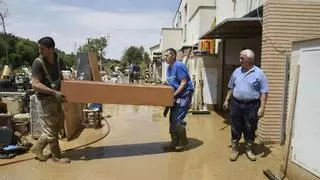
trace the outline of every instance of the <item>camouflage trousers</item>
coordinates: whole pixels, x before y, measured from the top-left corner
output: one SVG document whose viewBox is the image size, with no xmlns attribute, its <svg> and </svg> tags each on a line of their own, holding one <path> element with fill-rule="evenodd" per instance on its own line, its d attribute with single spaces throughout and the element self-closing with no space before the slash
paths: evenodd
<svg viewBox="0 0 320 180">
<path fill-rule="evenodd" d="M 42 128 L 41 129 L 41 136 L 45 136 L 48 141 L 54 141 L 59 139 L 59 132 L 62 130 L 64 121 L 64 113 L 62 108 L 62 104 L 57 102 L 53 97 L 44 97 L 38 98 L 37 96 L 36 101 L 36 105 L 38 113 L 39 119 L 40 119 Z"/>
</svg>

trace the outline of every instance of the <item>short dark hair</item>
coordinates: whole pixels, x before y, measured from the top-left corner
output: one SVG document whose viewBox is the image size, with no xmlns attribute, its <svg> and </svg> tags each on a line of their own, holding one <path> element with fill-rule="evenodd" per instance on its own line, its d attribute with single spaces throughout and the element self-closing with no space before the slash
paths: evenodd
<svg viewBox="0 0 320 180">
<path fill-rule="evenodd" d="M 165 51 L 170 51 L 172 53 L 176 56 L 177 56 L 177 52 L 174 48 L 170 48 Z"/>
<path fill-rule="evenodd" d="M 54 50 L 55 46 L 55 42 L 54 42 L 53 38 L 49 37 L 45 37 L 41 38 L 39 41 L 38 39 L 38 44 L 45 46 L 48 48 L 53 48 Z"/>
</svg>

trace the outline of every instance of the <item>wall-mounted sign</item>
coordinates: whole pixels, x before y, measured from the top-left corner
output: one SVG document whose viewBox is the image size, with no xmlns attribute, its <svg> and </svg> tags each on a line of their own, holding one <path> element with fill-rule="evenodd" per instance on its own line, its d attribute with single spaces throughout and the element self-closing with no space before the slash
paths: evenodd
<svg viewBox="0 0 320 180">
<path fill-rule="evenodd" d="M 207 40 L 200 40 L 199 44 L 198 51 L 202 53 L 215 54 L 215 40 L 209 39 L 205 39 Z"/>
<path fill-rule="evenodd" d="M 205 40 L 200 40 L 198 44 L 198 50 L 200 53 L 215 54 L 216 52 L 216 40 L 214 39 L 203 39 Z M 215 17 L 211 28 L 213 29 L 216 25 L 216 17 Z"/>
</svg>

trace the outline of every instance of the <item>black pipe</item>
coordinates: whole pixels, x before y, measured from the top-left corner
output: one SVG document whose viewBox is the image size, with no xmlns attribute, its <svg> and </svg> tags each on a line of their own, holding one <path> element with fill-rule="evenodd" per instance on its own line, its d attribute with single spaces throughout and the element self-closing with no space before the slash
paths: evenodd
<svg viewBox="0 0 320 180">
<path fill-rule="evenodd" d="M 270 180 L 278 180 L 278 178 L 268 169 L 266 170 L 263 171 L 263 172 L 266 177 Z"/>
</svg>

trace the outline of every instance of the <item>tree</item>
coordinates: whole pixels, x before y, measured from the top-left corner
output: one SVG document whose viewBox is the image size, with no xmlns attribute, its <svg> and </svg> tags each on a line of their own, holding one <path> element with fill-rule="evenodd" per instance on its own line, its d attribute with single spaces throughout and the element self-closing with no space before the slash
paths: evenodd
<svg viewBox="0 0 320 180">
<path fill-rule="evenodd" d="M 3 65 L 2 66 L 6 64 L 10 66 L 10 68 L 14 70 L 19 68 L 22 66 L 31 66 L 35 58 L 39 55 L 38 51 L 38 47 L 37 43 L 28 39 L 21 38 L 13 35 L 9 33 L 9 34 L 6 35 L 6 42 L 3 41 L 5 40 L 0 38 L 0 65 Z M 55 49 L 58 55 L 60 60 L 63 61 L 66 66 L 71 66 L 75 65 L 75 58 L 74 54 L 67 54 L 59 49 Z M 6 56 L 6 52 L 5 54 L 4 47 L 6 45 L 8 45 L 8 59 Z M 0 33 L 0 37 L 5 35 L 3 34 L 5 33 Z"/>
<path fill-rule="evenodd" d="M 76 58 L 74 54 L 73 53 L 69 54 L 66 54 L 65 52 L 58 49 L 56 49 L 56 51 L 58 55 L 60 61 L 63 61 L 64 65 L 64 66 L 73 67 L 77 64 L 74 63 L 76 62 L 75 60 Z"/>
<path fill-rule="evenodd" d="M 146 62 L 150 62 L 151 60 L 149 54 L 150 53 L 144 52 L 143 57 L 144 61 Z"/>
<path fill-rule="evenodd" d="M 143 76 L 143 73 L 144 75 L 146 69 L 148 69 L 148 65 L 150 61 L 150 57 L 148 53 L 146 52 L 142 46 L 138 47 L 134 46 L 131 46 L 127 49 L 126 49 L 122 57 L 121 61 L 124 68 L 127 68 L 128 65 L 132 63 L 138 65 L 140 68 Z"/>
<path fill-rule="evenodd" d="M 6 55 L 6 59 L 3 63 L 3 60 L 2 63 L 7 64 L 8 62 L 8 44 L 7 44 L 5 39 L 7 34 L 6 29 L 6 22 L 5 22 L 8 15 L 8 9 L 5 3 L 1 0 L 0 1 L 0 24 L 2 27 L 4 34 L 5 35 L 0 38 L 3 39 L 3 43 Z"/>
<path fill-rule="evenodd" d="M 63 61 L 65 66 L 71 67 L 75 66 L 75 56 L 72 52 L 71 54 L 67 54 L 63 57 Z"/>
<path fill-rule="evenodd" d="M 105 55 L 105 51 L 104 50 L 108 45 L 108 44 L 110 37 L 108 34 L 107 36 L 103 36 L 99 38 L 89 38 L 87 42 L 87 43 L 82 46 L 79 47 L 79 51 L 90 52 L 96 52 L 101 60 Z"/>
<path fill-rule="evenodd" d="M 122 57 L 122 61 L 125 63 L 132 64 L 130 63 L 138 64 L 142 62 L 143 60 L 143 47 L 138 48 L 134 46 L 131 46 L 127 49 L 126 49 Z"/>
<path fill-rule="evenodd" d="M 19 62 L 17 67 L 13 67 L 13 68 L 17 68 L 23 65 L 30 66 L 35 58 L 38 56 L 38 47 L 36 43 L 25 39 L 20 39 L 16 44 L 16 53 L 19 54 L 20 58 Z"/>
</svg>

